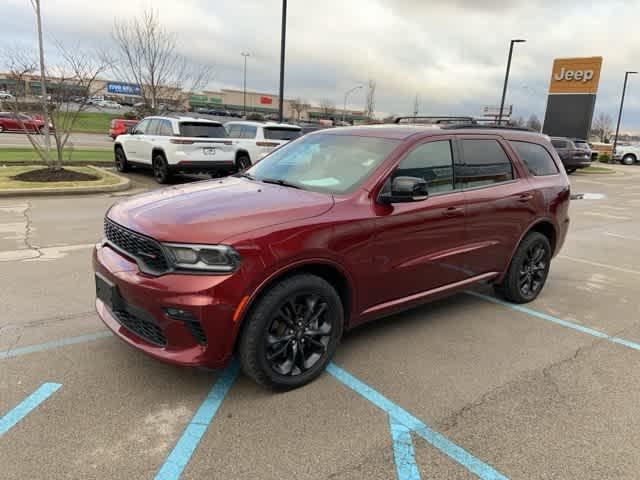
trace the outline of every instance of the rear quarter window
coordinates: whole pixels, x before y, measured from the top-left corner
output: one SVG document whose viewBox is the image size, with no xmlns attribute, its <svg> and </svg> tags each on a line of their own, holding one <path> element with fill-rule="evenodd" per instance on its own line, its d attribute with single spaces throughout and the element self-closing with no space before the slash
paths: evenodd
<svg viewBox="0 0 640 480">
<path fill-rule="evenodd" d="M 531 174 L 535 176 L 544 176 L 557 174 L 559 170 L 550 153 L 541 145 L 533 143 L 518 141 L 510 141 L 510 143 Z"/>
<path fill-rule="evenodd" d="M 276 140 L 292 140 L 301 136 L 302 132 L 301 129 L 288 128 L 276 127 L 265 127 L 263 130 L 265 139 Z"/>
</svg>

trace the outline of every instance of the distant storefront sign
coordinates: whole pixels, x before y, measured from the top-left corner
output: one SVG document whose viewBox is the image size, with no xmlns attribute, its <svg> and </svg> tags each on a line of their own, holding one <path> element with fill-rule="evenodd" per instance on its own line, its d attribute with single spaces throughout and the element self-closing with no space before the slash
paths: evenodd
<svg viewBox="0 0 640 480">
<path fill-rule="evenodd" d="M 273 100 L 271 97 L 265 96 L 261 96 L 260 99 L 260 104 L 265 105 L 271 105 L 273 104 Z"/>
<path fill-rule="evenodd" d="M 136 84 L 132 84 L 115 82 L 107 83 L 107 92 L 112 94 L 133 95 L 140 95 L 141 91 L 140 86 Z"/>
<path fill-rule="evenodd" d="M 220 104 L 222 104 L 222 99 L 217 97 L 209 97 L 208 99 L 209 103 Z"/>
</svg>

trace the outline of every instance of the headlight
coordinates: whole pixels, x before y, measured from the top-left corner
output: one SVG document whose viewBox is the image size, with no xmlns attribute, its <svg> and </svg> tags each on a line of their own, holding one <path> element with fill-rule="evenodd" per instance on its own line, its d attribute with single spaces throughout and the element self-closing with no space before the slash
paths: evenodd
<svg viewBox="0 0 640 480">
<path fill-rule="evenodd" d="M 236 270 L 240 263 L 240 256 L 232 247 L 224 245 L 204 245 L 182 244 L 162 244 L 168 252 L 173 267 L 178 270 L 206 271 L 217 272 L 230 272 Z"/>
</svg>

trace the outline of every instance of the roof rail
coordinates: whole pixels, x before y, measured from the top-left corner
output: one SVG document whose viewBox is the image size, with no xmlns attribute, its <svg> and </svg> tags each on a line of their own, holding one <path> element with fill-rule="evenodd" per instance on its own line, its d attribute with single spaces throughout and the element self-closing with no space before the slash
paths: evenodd
<svg viewBox="0 0 640 480">
<path fill-rule="evenodd" d="M 393 123 L 399 124 L 402 123 L 414 123 L 433 124 L 438 125 L 447 124 L 466 123 L 471 124 L 475 123 L 474 118 L 469 116 L 399 116 L 394 118 Z"/>
<path fill-rule="evenodd" d="M 442 126 L 443 129 L 491 129 L 510 130 L 530 132 L 537 133 L 541 133 L 533 129 L 527 127 L 515 126 L 504 125 L 490 124 L 481 124 L 475 122 L 466 124 L 462 123 L 450 124 Z"/>
</svg>

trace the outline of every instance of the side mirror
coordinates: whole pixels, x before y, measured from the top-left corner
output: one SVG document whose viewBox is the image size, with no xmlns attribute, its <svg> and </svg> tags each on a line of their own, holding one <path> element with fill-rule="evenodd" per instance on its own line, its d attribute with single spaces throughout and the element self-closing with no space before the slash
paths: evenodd
<svg viewBox="0 0 640 480">
<path fill-rule="evenodd" d="M 428 197 L 427 184 L 425 180 L 421 178 L 405 176 L 400 176 L 393 179 L 391 183 L 391 188 L 384 188 L 380 194 L 379 199 L 382 203 L 388 204 L 397 203 L 422 201 Z"/>
<path fill-rule="evenodd" d="M 136 133 L 135 127 L 129 127 L 126 129 L 126 133 L 131 135 L 135 135 Z"/>
</svg>

